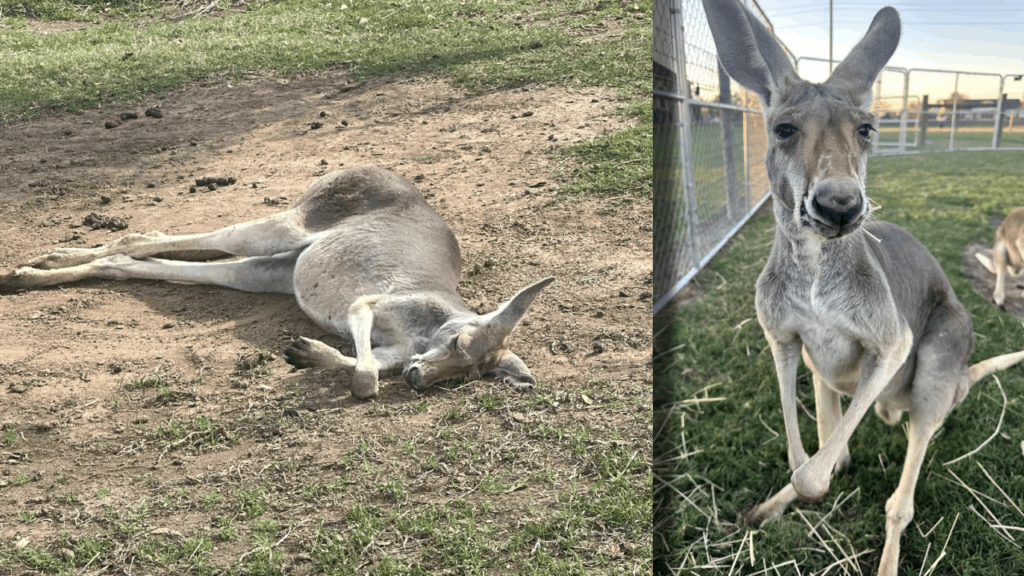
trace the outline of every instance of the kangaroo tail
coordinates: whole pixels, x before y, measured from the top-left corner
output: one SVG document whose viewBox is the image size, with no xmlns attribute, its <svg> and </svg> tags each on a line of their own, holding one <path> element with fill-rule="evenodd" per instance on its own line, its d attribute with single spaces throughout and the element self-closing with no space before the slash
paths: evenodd
<svg viewBox="0 0 1024 576">
<path fill-rule="evenodd" d="M 1024 360 L 1024 351 L 1019 351 L 990 358 L 973 365 L 968 368 L 968 377 L 972 385 L 987 376 L 995 372 L 1005 369 L 1018 363 Z"/>
</svg>

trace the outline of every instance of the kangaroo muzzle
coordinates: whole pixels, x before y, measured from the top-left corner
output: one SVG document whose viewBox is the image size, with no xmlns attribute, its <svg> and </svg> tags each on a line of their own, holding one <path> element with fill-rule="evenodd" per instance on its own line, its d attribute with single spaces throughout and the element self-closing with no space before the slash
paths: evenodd
<svg viewBox="0 0 1024 576">
<path fill-rule="evenodd" d="M 825 227 L 835 229 L 835 237 L 844 235 L 852 231 L 861 220 L 864 213 L 864 200 L 859 184 L 852 179 L 826 181 L 820 184 L 815 188 L 811 203 L 813 219 Z"/>
</svg>

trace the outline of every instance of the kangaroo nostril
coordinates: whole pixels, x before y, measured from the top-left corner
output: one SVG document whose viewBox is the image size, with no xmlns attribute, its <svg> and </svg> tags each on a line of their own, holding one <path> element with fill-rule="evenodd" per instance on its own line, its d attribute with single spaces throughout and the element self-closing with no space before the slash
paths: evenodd
<svg viewBox="0 0 1024 576">
<path fill-rule="evenodd" d="M 855 190 L 828 188 L 818 191 L 811 204 L 827 222 L 837 226 L 843 226 L 855 220 L 860 214 L 863 206 L 860 192 Z"/>
<path fill-rule="evenodd" d="M 414 388 L 420 387 L 421 375 L 419 368 L 411 366 L 405 369 L 403 376 L 406 384 Z"/>
</svg>

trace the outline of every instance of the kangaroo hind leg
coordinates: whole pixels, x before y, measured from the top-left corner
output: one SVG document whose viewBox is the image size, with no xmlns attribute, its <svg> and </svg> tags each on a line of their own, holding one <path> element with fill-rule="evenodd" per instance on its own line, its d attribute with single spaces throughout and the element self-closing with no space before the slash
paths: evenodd
<svg viewBox="0 0 1024 576">
<path fill-rule="evenodd" d="M 120 253 L 71 267 L 49 270 L 27 267 L 23 267 L 10 274 L 0 276 L 0 293 L 22 289 L 49 286 L 90 278 L 99 278 L 120 280 L 131 279 L 162 280 L 224 286 L 248 292 L 294 294 L 293 281 L 295 262 L 299 254 L 299 250 L 267 257 L 254 257 L 228 262 L 197 263 L 166 260 L 152 258 L 136 259 Z"/>
<path fill-rule="evenodd" d="M 60 248 L 31 260 L 26 266 L 43 269 L 56 269 L 76 266 L 109 256 L 121 254 L 137 258 L 141 258 L 158 255 L 174 258 L 176 252 L 182 252 L 186 260 L 190 253 L 203 252 L 213 255 L 256 256 L 270 256 L 299 249 L 315 240 L 315 235 L 306 230 L 299 213 L 289 210 L 272 216 L 233 225 L 211 232 L 174 236 L 155 231 L 144 234 L 135 233 L 121 237 L 107 245 L 94 248 Z"/>
</svg>

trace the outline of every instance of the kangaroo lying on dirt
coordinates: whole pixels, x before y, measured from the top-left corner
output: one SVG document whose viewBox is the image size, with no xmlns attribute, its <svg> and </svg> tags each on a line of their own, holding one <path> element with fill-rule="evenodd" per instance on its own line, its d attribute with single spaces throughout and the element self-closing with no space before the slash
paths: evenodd
<svg viewBox="0 0 1024 576">
<path fill-rule="evenodd" d="M 895 426 L 909 410 L 908 449 L 898 487 L 886 503 L 885 542 L 878 573 L 884 576 L 897 575 L 901 534 L 914 515 L 914 491 L 930 439 L 979 378 L 1024 360 L 1024 352 L 1002 355 L 971 366 L 967 364 L 974 347 L 971 316 L 957 298 L 938 262 L 921 243 L 900 227 L 884 222 L 871 222 L 865 183 L 874 119 L 869 112 L 873 82 L 897 47 L 901 27 L 898 12 L 889 6 L 878 11 L 865 36 L 822 85 L 800 80 L 777 41 L 738 0 L 703 0 L 723 68 L 734 80 L 760 95 L 769 139 L 766 160 L 776 222 L 773 250 L 756 284 L 756 310 L 777 367 L 792 482 L 746 515 L 756 525 L 780 515 L 796 498 L 818 502 L 828 492 L 831 475 L 849 465 L 848 440 L 873 403 L 881 420 Z M 811 458 L 804 452 L 797 422 L 797 367 L 801 356 L 813 374 L 819 449 Z M 844 415 L 839 395 L 853 396 Z"/>
<path fill-rule="evenodd" d="M 988 271 L 996 275 L 996 284 L 993 295 L 994 304 L 1001 306 L 1005 299 L 1005 278 L 1008 272 L 1012 276 L 1017 277 L 1024 273 L 1024 220 L 1024 206 L 1013 210 L 1009 213 L 998 228 L 994 238 L 991 259 L 981 253 L 974 255 Z"/>
<path fill-rule="evenodd" d="M 354 341 L 356 358 L 348 357 L 327 344 L 304 337 L 297 338 L 285 353 L 288 362 L 296 367 L 339 368 L 352 372 L 351 393 L 362 400 L 378 395 L 378 376 L 402 369 L 405 382 L 418 391 L 446 378 L 496 376 L 518 389 L 532 388 L 536 382 L 524 362 L 508 349 L 507 338 L 537 296 L 554 278 L 546 278 L 526 287 L 492 313 L 481 315 L 469 311 L 457 290 L 462 264 L 459 244 L 453 232 L 409 181 L 387 170 L 368 167 L 330 173 L 318 179 L 290 209 L 268 217 L 233 225 L 210 233 L 170 236 L 157 232 L 127 235 L 107 245 L 95 248 L 59 248 L 6 275 L 0 275 L 0 293 L 59 284 L 88 278 L 165 280 L 219 285 L 249 292 L 294 294 L 301 308 L 322 328 Z M 191 262 L 229 256 L 243 256 L 240 260 L 224 262 Z"/>
</svg>

